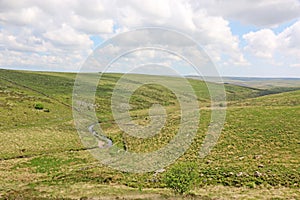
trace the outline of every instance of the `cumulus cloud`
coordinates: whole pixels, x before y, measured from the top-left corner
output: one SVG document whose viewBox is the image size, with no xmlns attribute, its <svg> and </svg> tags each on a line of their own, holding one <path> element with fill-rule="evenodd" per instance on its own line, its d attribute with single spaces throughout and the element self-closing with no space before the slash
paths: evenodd
<svg viewBox="0 0 300 200">
<path fill-rule="evenodd" d="M 295 65 L 297 56 L 299 57 L 299 25 L 295 24 L 278 34 L 273 33 L 272 28 L 282 23 L 300 17 L 300 2 L 296 0 L 270 0 L 262 1 L 232 0 L 228 1 L 212 0 L 199 1 L 195 0 L 186 1 L 180 0 L 166 0 L 156 1 L 146 0 L 142 2 L 137 0 L 114 0 L 88 0 L 84 2 L 77 0 L 67 0 L 63 1 L 57 0 L 48 1 L 32 0 L 23 1 L 13 0 L 0 0 L 0 43 L 1 67 L 28 66 L 59 70 L 63 67 L 70 70 L 77 70 L 96 44 L 91 38 L 95 36 L 106 39 L 118 33 L 139 27 L 156 26 L 175 29 L 190 36 L 203 46 L 212 59 L 220 66 L 230 65 L 235 66 L 246 66 L 252 63 L 245 58 L 245 52 L 261 58 L 270 59 L 278 52 L 284 55 L 288 54 Z M 231 19 L 258 26 L 264 26 L 264 29 L 246 34 L 242 37 L 233 34 L 230 25 Z M 165 38 L 161 35 L 157 35 L 163 40 L 167 40 L 180 46 L 181 41 L 177 41 L 172 38 Z M 127 38 L 130 43 L 143 38 Z M 246 43 L 246 48 L 241 47 L 241 40 Z"/>
<path fill-rule="evenodd" d="M 206 12 L 202 11 L 197 13 L 194 18 L 194 22 L 198 28 L 194 35 L 195 39 L 201 43 L 216 62 L 221 61 L 221 56 L 226 55 L 230 57 L 230 64 L 239 65 L 248 65 L 248 64 L 240 50 L 239 45 L 239 41 L 238 37 L 233 35 L 229 26 L 229 22 L 221 17 L 215 16 L 208 16 Z"/>
<path fill-rule="evenodd" d="M 88 48 L 92 45 L 92 41 L 90 40 L 88 35 L 76 32 L 73 28 L 66 24 L 62 24 L 62 27 L 58 29 L 52 30 L 47 32 L 42 35 L 44 38 L 49 40 L 54 45 L 63 49 L 68 48 Z"/>
<path fill-rule="evenodd" d="M 264 58 L 273 58 L 273 56 L 274 52 L 278 45 L 278 39 L 274 32 L 272 30 L 268 29 L 263 29 L 256 32 L 251 32 L 244 35 L 243 37 L 246 41 L 248 45 L 244 49 L 249 51 L 256 56 Z"/>
<path fill-rule="evenodd" d="M 264 29 L 254 32 L 247 33 L 243 37 L 247 43 L 245 50 L 249 52 L 257 57 L 270 60 L 267 60 L 273 64 L 276 63 L 280 63 L 283 65 L 298 66 L 300 62 L 300 21 L 298 21 L 289 27 L 288 27 L 281 32 L 276 34 L 270 29 Z"/>
<path fill-rule="evenodd" d="M 194 5 L 194 9 L 196 10 L 205 8 L 209 14 L 213 15 L 222 16 L 227 19 L 231 19 L 243 22 L 243 23 L 248 24 L 264 27 L 269 27 L 276 26 L 280 24 L 300 17 L 300 0 L 263 0 L 265 1 L 257 0 L 219 0 L 204 0 L 200 1 L 196 0 L 189 1 Z"/>
<path fill-rule="evenodd" d="M 164 1 L 159 1 L 159 3 L 155 1 L 145 1 L 147 4 L 141 4 L 136 1 L 128 1 L 121 3 L 117 6 L 117 19 L 118 24 L 122 30 L 144 26 L 161 26 L 174 29 L 193 37 L 198 43 L 204 47 L 215 62 L 222 64 L 221 58 L 225 54 L 230 57 L 229 63 L 236 65 L 248 65 L 248 63 L 241 52 L 239 46 L 239 41 L 238 37 L 233 35 L 229 26 L 229 22 L 221 16 L 212 16 L 208 15 L 205 9 L 194 10 L 191 4 L 185 1 L 171 1 L 168 0 Z"/>
<path fill-rule="evenodd" d="M 20 2 L 3 0 L 1 4 L 0 20 L 1 26 L 5 28 L 0 30 L 1 40 L 3 44 L 3 49 L 34 52 L 46 52 L 50 54 L 61 51 L 68 50 L 71 54 L 76 52 L 86 56 L 87 52 L 91 50 L 92 46 L 92 41 L 89 36 L 98 35 L 103 38 L 108 38 L 111 34 L 138 27 L 149 26 L 161 26 L 169 28 L 174 28 L 194 37 L 199 43 L 203 45 L 214 60 L 218 62 L 221 61 L 222 54 L 228 54 L 233 63 L 247 64 L 239 49 L 237 37 L 233 36 L 229 27 L 229 22 L 219 16 L 209 16 L 205 12 L 193 10 L 192 5 L 185 1 L 146 1 L 143 3 L 134 0 L 126 1 L 104 1 L 89 0 L 83 4 L 79 1 L 54 1 L 48 2 L 31 0 L 33 1 Z M 62 56 L 67 55 L 64 51 Z"/>
<path fill-rule="evenodd" d="M 287 28 L 282 32 L 278 35 L 281 44 L 292 51 L 300 53 L 300 21 L 298 21 L 291 26 Z"/>
</svg>

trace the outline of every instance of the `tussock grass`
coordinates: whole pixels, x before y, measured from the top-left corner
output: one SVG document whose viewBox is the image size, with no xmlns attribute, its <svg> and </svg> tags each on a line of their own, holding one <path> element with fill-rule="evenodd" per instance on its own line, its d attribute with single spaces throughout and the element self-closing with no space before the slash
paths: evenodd
<svg viewBox="0 0 300 200">
<path fill-rule="evenodd" d="M 0 112 L 1 116 L 0 127 L 0 197 L 19 198 L 33 197 L 42 198 L 69 198 L 92 197 L 103 195 L 110 197 L 142 198 L 151 198 L 181 199 L 165 189 L 162 179 L 164 173 L 131 174 L 114 170 L 104 166 L 97 162 L 82 145 L 72 120 L 72 112 L 70 108 L 75 74 L 69 73 L 31 72 L 0 70 Z M 197 136 L 188 150 L 177 162 L 195 162 L 199 167 L 199 176 L 191 195 L 184 198 L 202 197 L 207 198 L 263 198 L 272 197 L 281 198 L 285 197 L 292 198 L 299 197 L 300 167 L 300 131 L 299 121 L 300 107 L 300 94 L 299 90 L 258 97 L 262 89 L 248 88 L 226 84 L 226 89 L 228 104 L 226 122 L 217 144 L 209 155 L 203 159 L 199 159 L 199 151 L 210 122 L 211 111 L 208 107 L 210 103 L 209 94 L 205 83 L 198 80 L 189 80 L 197 94 L 201 115 Z M 172 92 L 167 89 L 156 84 L 150 84 L 140 87 L 129 100 L 133 106 L 129 113 L 136 124 L 145 125 L 149 123 L 148 109 L 155 103 L 164 105 L 168 115 L 166 125 L 159 134 L 145 140 L 132 137 L 124 134 L 114 122 L 110 108 L 110 99 L 115 85 L 122 74 L 104 74 L 96 93 L 95 105 L 98 117 L 105 135 L 112 139 L 115 145 L 136 152 L 148 152 L 156 150 L 167 144 L 176 133 L 179 125 L 180 114 L 178 104 Z M 34 104 L 41 102 L 50 112 L 34 109 Z"/>
</svg>

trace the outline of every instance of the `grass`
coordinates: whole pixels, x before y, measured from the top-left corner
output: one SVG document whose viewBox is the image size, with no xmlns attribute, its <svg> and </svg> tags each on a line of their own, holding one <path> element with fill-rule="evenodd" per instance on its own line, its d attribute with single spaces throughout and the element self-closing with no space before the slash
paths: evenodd
<svg viewBox="0 0 300 200">
<path fill-rule="evenodd" d="M 182 199 L 182 196 L 174 196 L 162 181 L 162 177 L 172 166 L 166 167 L 166 171 L 162 173 L 156 173 L 134 174 L 117 171 L 104 166 L 94 159 L 82 145 L 73 123 L 72 111 L 70 107 L 75 74 L 69 73 L 35 72 L 0 70 L 0 181 L 0 198 L 53 198 L 78 199 L 82 197 L 94 197 L 107 199 L 119 197 L 129 199 Z M 178 159 L 176 163 L 187 162 L 195 162 L 198 166 L 199 177 L 192 192 L 183 198 L 224 199 L 238 198 L 243 199 L 272 198 L 277 199 L 291 198 L 299 199 L 300 165 L 300 127 L 299 123 L 300 105 L 300 94 L 299 90 L 284 92 L 289 90 L 283 88 L 279 94 L 270 94 L 279 89 L 270 89 L 268 93 L 262 93 L 262 89 L 258 89 L 225 84 L 228 103 L 226 122 L 217 144 L 209 155 L 203 159 L 199 159 L 199 150 L 210 122 L 211 110 L 207 109 L 210 104 L 209 94 L 205 82 L 189 79 L 191 84 L 196 92 L 201 114 L 197 136 L 185 154 Z M 95 104 L 98 118 L 102 122 L 101 127 L 106 135 L 111 138 L 116 145 L 134 152 L 150 152 L 165 146 L 175 134 L 180 121 L 178 103 L 173 93 L 168 89 L 157 84 L 151 84 L 145 85 L 136 90 L 130 100 L 132 107 L 130 114 L 135 123 L 145 125 L 149 123 L 148 108 L 154 103 L 163 104 L 168 114 L 166 125 L 159 134 L 145 140 L 135 138 L 123 133 L 114 122 L 110 108 L 110 99 L 115 85 L 121 74 L 104 74 L 97 91 Z M 35 103 L 41 103 L 51 112 L 46 112 L 34 108 Z M 133 85 L 139 83 L 127 81 Z M 161 77 L 151 77 L 156 80 Z"/>
</svg>

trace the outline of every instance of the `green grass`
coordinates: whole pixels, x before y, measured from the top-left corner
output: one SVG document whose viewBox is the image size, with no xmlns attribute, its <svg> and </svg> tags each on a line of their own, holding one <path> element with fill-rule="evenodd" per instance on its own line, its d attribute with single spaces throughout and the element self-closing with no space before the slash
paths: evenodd
<svg viewBox="0 0 300 200">
<path fill-rule="evenodd" d="M 300 100 L 299 98 L 300 94 L 300 90 L 296 90 L 296 91 L 287 92 L 271 95 L 264 96 L 252 99 L 245 100 L 241 101 L 238 101 L 230 103 L 231 105 L 236 106 L 266 106 L 271 107 L 283 106 L 292 107 L 297 106 L 300 104 Z"/>
<path fill-rule="evenodd" d="M 93 197 L 101 195 L 113 198 L 117 197 L 149 199 L 181 199 L 182 197 L 174 196 L 162 181 L 163 176 L 173 166 L 168 166 L 165 173 L 157 173 L 134 174 L 117 171 L 104 166 L 94 159 L 82 145 L 73 123 L 72 111 L 70 107 L 75 74 L 69 73 L 35 72 L 22 71 L 0 70 L 0 180 L 0 197 L 15 198 L 64 198 L 77 199 L 81 197 Z M 189 80 L 196 93 L 201 115 L 197 136 L 188 150 L 176 163 L 187 162 L 195 162 L 198 166 L 199 176 L 190 196 L 185 197 L 221 198 L 230 199 L 236 196 L 243 198 L 249 198 L 258 194 L 257 198 L 263 198 L 265 194 L 269 192 L 269 197 L 288 198 L 299 198 L 300 166 L 300 127 L 299 123 L 300 105 L 300 90 L 292 91 L 288 89 L 275 90 L 280 94 L 273 94 L 275 89 L 265 90 L 225 84 L 228 103 L 226 122 L 217 144 L 209 155 L 203 159 L 199 159 L 199 151 L 210 121 L 211 110 L 209 109 L 210 101 L 207 85 L 200 80 Z M 110 99 L 115 85 L 122 74 L 104 74 L 97 89 L 95 102 L 97 114 L 104 132 L 119 147 L 135 152 L 151 152 L 164 146 L 175 136 L 180 120 L 178 102 L 171 91 L 157 84 L 147 84 L 136 90 L 130 100 L 132 107 L 130 113 L 135 123 L 145 125 L 149 123 L 148 108 L 154 103 L 164 105 L 168 115 L 165 127 L 156 136 L 144 140 L 135 138 L 123 133 L 113 121 L 110 105 Z M 42 103 L 50 112 L 34 109 L 35 103 Z M 127 80 L 130 84 L 134 85 L 139 83 Z M 151 77 L 158 80 L 162 77 Z"/>
</svg>

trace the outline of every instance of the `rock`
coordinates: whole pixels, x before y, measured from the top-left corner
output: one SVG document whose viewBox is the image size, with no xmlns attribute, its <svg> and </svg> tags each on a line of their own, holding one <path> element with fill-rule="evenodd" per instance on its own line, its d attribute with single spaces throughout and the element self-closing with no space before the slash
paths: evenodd
<svg viewBox="0 0 300 200">
<path fill-rule="evenodd" d="M 242 172 L 240 172 L 235 175 L 238 177 L 240 177 L 244 175 L 244 173 Z"/>
<path fill-rule="evenodd" d="M 229 176 L 233 176 L 235 174 L 233 172 L 229 172 L 228 174 Z"/>
<path fill-rule="evenodd" d="M 262 155 L 255 155 L 254 154 L 253 159 L 256 159 L 257 160 L 262 158 Z"/>
<path fill-rule="evenodd" d="M 259 168 L 263 168 L 265 166 L 263 164 L 259 164 L 258 167 Z"/>
<path fill-rule="evenodd" d="M 213 162 L 211 160 L 207 160 L 206 163 L 207 164 L 209 164 Z"/>
<path fill-rule="evenodd" d="M 255 171 L 254 174 L 255 177 L 261 177 L 262 175 L 263 174 L 257 171 Z"/>
<path fill-rule="evenodd" d="M 154 172 L 156 173 L 161 173 L 165 171 L 165 169 L 161 168 L 163 169 L 159 169 Z"/>
<path fill-rule="evenodd" d="M 160 173 L 162 173 L 166 170 L 162 168 L 163 169 L 160 169 L 156 170 L 154 174 L 152 175 L 155 176 L 156 176 Z"/>
</svg>

